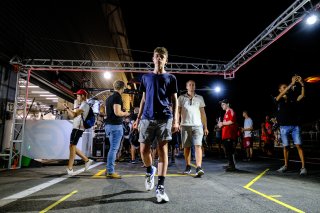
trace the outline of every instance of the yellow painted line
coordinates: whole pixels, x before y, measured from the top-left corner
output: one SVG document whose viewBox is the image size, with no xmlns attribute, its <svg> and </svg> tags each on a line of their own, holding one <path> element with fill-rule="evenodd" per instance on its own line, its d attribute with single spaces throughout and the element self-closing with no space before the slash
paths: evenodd
<svg viewBox="0 0 320 213">
<path fill-rule="evenodd" d="M 265 197 L 265 198 L 277 203 L 287 208 L 292 210 L 293 211 L 300 213 L 304 213 L 305 212 L 292 206 L 287 204 L 272 197 L 262 193 L 256 190 L 252 189 L 248 187 L 243 187 L 263 197 Z"/>
<path fill-rule="evenodd" d="M 99 170 L 99 172 L 92 176 L 94 177 L 101 176 L 104 172 L 105 174 L 106 169 L 102 169 L 104 170 Z"/>
<path fill-rule="evenodd" d="M 38 213 L 43 213 L 47 212 L 51 209 L 58 205 L 60 203 L 67 199 L 79 191 L 76 190 L 72 192 L 62 198 L 54 203 Z"/>
<path fill-rule="evenodd" d="M 301 210 L 285 203 L 274 198 L 274 196 L 281 196 L 279 195 L 267 195 L 249 187 L 251 186 L 266 173 L 269 169 L 267 169 L 251 181 L 248 184 L 244 186 L 244 188 L 249 190 L 267 199 L 272 201 L 289 209 L 296 212 L 300 213 L 304 213 L 305 212 Z"/>
<path fill-rule="evenodd" d="M 250 187 L 252 185 L 266 173 L 269 169 L 267 169 L 259 175 L 251 181 L 246 185 L 243 187 L 247 188 L 245 187 Z"/>
<path fill-rule="evenodd" d="M 197 166 L 196 165 L 191 163 L 190 165 L 195 168 L 197 168 Z"/>
<path fill-rule="evenodd" d="M 181 174 L 168 174 L 165 176 L 170 177 L 183 177 L 192 176 L 196 176 L 193 174 L 189 175 Z M 121 174 L 122 178 L 135 177 L 145 177 L 145 174 L 133 174 L 131 175 L 122 175 Z M 98 176 L 97 174 L 91 177 L 94 178 L 104 178 L 102 179 L 107 178 L 103 175 Z M 157 175 L 156 175 L 154 176 L 159 176 Z"/>
</svg>

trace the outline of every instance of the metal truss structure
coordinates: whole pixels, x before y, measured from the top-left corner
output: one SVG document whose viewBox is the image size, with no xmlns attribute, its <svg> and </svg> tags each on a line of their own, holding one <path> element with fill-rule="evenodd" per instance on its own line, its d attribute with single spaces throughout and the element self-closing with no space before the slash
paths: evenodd
<svg viewBox="0 0 320 213">
<path fill-rule="evenodd" d="M 167 63 L 166 70 L 172 73 L 187 74 L 223 75 L 225 79 L 235 78 L 235 73 L 243 66 L 251 60 L 301 21 L 309 14 L 319 9 L 320 5 L 320 1 L 304 0 L 297 0 L 275 20 L 247 46 L 229 62 L 225 64 L 177 63 Z M 97 72 L 101 71 L 122 72 L 137 72 L 142 73 L 153 69 L 152 62 L 113 61 L 101 61 L 79 60 L 65 60 L 43 59 L 20 59 L 16 57 L 9 62 L 12 64 L 19 64 L 24 69 L 48 71 L 54 71 L 58 70 L 65 71 L 93 71 Z"/>
<path fill-rule="evenodd" d="M 233 75 L 228 75 L 234 78 L 234 73 L 256 56 L 270 45 L 277 40 L 283 35 L 300 22 L 307 16 L 314 11 L 318 10 L 320 6 L 320 1 L 302 0 L 297 0 L 284 12 L 275 20 L 259 35 L 248 45 L 235 57 L 231 61 L 226 64 L 224 71 L 226 73 L 233 73 Z M 224 76 L 227 77 L 227 75 Z"/>
<path fill-rule="evenodd" d="M 297 0 L 287 9 L 247 46 L 229 62 L 224 64 L 210 64 L 188 63 L 168 63 L 166 66 L 166 70 L 172 73 L 187 74 L 220 75 L 227 79 L 232 79 L 235 77 L 235 73 L 242 67 L 301 21 L 310 13 L 319 9 L 320 5 L 320 1 L 306 0 Z M 23 73 L 27 73 L 25 78 L 29 80 L 32 71 L 59 71 L 82 72 L 105 72 L 103 71 L 118 72 L 143 73 L 153 69 L 153 63 L 151 62 L 114 61 L 101 61 L 79 60 L 65 60 L 43 59 L 20 59 L 19 57 L 15 57 L 10 60 L 10 63 L 14 66 L 19 66 L 21 74 Z M 21 166 L 21 148 L 23 140 L 23 136 L 27 104 L 24 104 L 22 118 L 17 118 L 16 114 L 14 114 L 14 121 L 10 144 L 10 151 L 9 162 L 14 162 L 15 159 L 19 159 L 18 168 Z M 17 99 L 19 95 L 17 91 L 16 95 L 15 110 L 19 107 Z M 20 130 L 18 136 L 16 132 L 16 126 Z M 19 150 L 15 149 L 17 144 L 20 146 Z M 9 169 L 12 168 L 12 163 L 9 163 Z M 26 87 L 26 97 L 27 95 L 27 85 Z"/>
</svg>

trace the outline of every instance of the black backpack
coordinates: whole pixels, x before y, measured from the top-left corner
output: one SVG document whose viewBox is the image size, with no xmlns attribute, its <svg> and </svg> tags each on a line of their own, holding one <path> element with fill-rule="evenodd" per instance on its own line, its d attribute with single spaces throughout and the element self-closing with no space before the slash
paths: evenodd
<svg viewBox="0 0 320 213">
<path fill-rule="evenodd" d="M 134 129 L 131 133 L 129 138 L 129 142 L 134 146 L 136 147 L 140 146 L 140 142 L 138 141 L 139 137 L 139 133 L 137 129 Z"/>
<path fill-rule="evenodd" d="M 84 128 L 87 129 L 88 129 L 94 126 L 95 122 L 95 116 L 92 108 L 89 104 L 89 111 L 87 116 L 86 119 L 83 118 L 83 114 L 81 114 L 82 119 Z"/>
<path fill-rule="evenodd" d="M 130 133 L 130 127 L 129 123 L 123 123 L 123 131 L 124 129 L 123 133 L 124 131 L 124 136 L 128 136 Z"/>
</svg>

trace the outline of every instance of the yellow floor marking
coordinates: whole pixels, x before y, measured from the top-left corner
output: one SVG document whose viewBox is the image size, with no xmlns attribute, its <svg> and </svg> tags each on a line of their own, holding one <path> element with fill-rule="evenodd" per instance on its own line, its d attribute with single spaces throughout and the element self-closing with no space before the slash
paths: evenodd
<svg viewBox="0 0 320 213">
<path fill-rule="evenodd" d="M 197 166 L 191 163 L 190 165 L 195 168 L 197 168 Z"/>
<path fill-rule="evenodd" d="M 62 198 L 46 208 L 44 210 L 40 211 L 40 213 L 44 213 L 49 211 L 51 209 L 58 205 L 60 203 L 67 199 L 79 191 L 76 190 L 72 192 Z"/>
<path fill-rule="evenodd" d="M 92 178 L 107 178 L 104 175 L 104 174 L 106 170 L 107 169 L 102 169 L 104 170 L 100 170 L 99 172 L 92 176 Z M 192 176 L 196 176 L 193 174 L 186 175 L 184 174 L 168 174 L 165 176 L 172 177 L 177 177 Z M 146 175 L 144 174 L 130 174 L 126 175 L 120 175 L 123 177 L 143 177 Z M 157 176 L 159 175 L 154 175 Z"/>
<path fill-rule="evenodd" d="M 293 211 L 300 213 L 304 213 L 304 211 L 303 211 L 285 203 L 274 198 L 275 197 L 281 195 L 267 195 L 258 191 L 254 189 L 250 188 L 253 184 L 265 174 L 269 169 L 267 169 L 264 171 L 259 175 L 243 187 L 267 199 L 277 203 L 278 204 L 283 206 Z"/>
<path fill-rule="evenodd" d="M 166 177 L 183 177 L 192 176 L 196 176 L 193 174 L 186 175 L 184 174 L 167 174 Z M 131 175 L 122 175 L 121 174 L 122 178 L 133 177 L 145 177 L 145 174 L 133 174 Z M 99 176 L 95 175 L 91 177 L 94 178 L 107 178 L 103 175 L 101 175 Z M 157 176 L 159 175 L 154 175 Z"/>
<path fill-rule="evenodd" d="M 251 181 L 246 185 L 243 187 L 247 188 L 245 187 L 250 187 L 252 185 L 266 173 L 269 169 L 267 169 L 264 171 L 259 175 Z"/>
</svg>

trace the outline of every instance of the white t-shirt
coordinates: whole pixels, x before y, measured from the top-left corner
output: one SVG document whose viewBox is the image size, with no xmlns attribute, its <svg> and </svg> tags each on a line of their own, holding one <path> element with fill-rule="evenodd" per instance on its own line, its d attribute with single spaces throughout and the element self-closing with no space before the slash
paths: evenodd
<svg viewBox="0 0 320 213">
<path fill-rule="evenodd" d="M 189 94 L 185 94 L 178 97 L 178 107 L 181 107 L 181 125 L 184 126 L 202 126 L 201 115 L 200 108 L 201 108 L 205 107 L 204 98 L 200 95 L 195 94 L 195 95 L 191 100 L 188 95 Z"/>
<path fill-rule="evenodd" d="M 244 129 L 248 128 L 252 128 L 253 126 L 253 122 L 251 118 L 246 118 L 244 121 Z M 252 137 L 252 131 L 244 131 L 244 137 Z"/>
<path fill-rule="evenodd" d="M 79 115 L 78 116 L 74 118 L 73 123 L 73 128 L 75 129 L 79 129 L 84 130 L 82 118 L 81 114 Z M 83 114 L 83 119 L 87 119 L 86 118 L 89 112 L 90 107 L 88 103 L 85 101 L 83 101 L 80 106 L 80 107 L 78 108 L 83 110 L 82 116 Z"/>
</svg>

